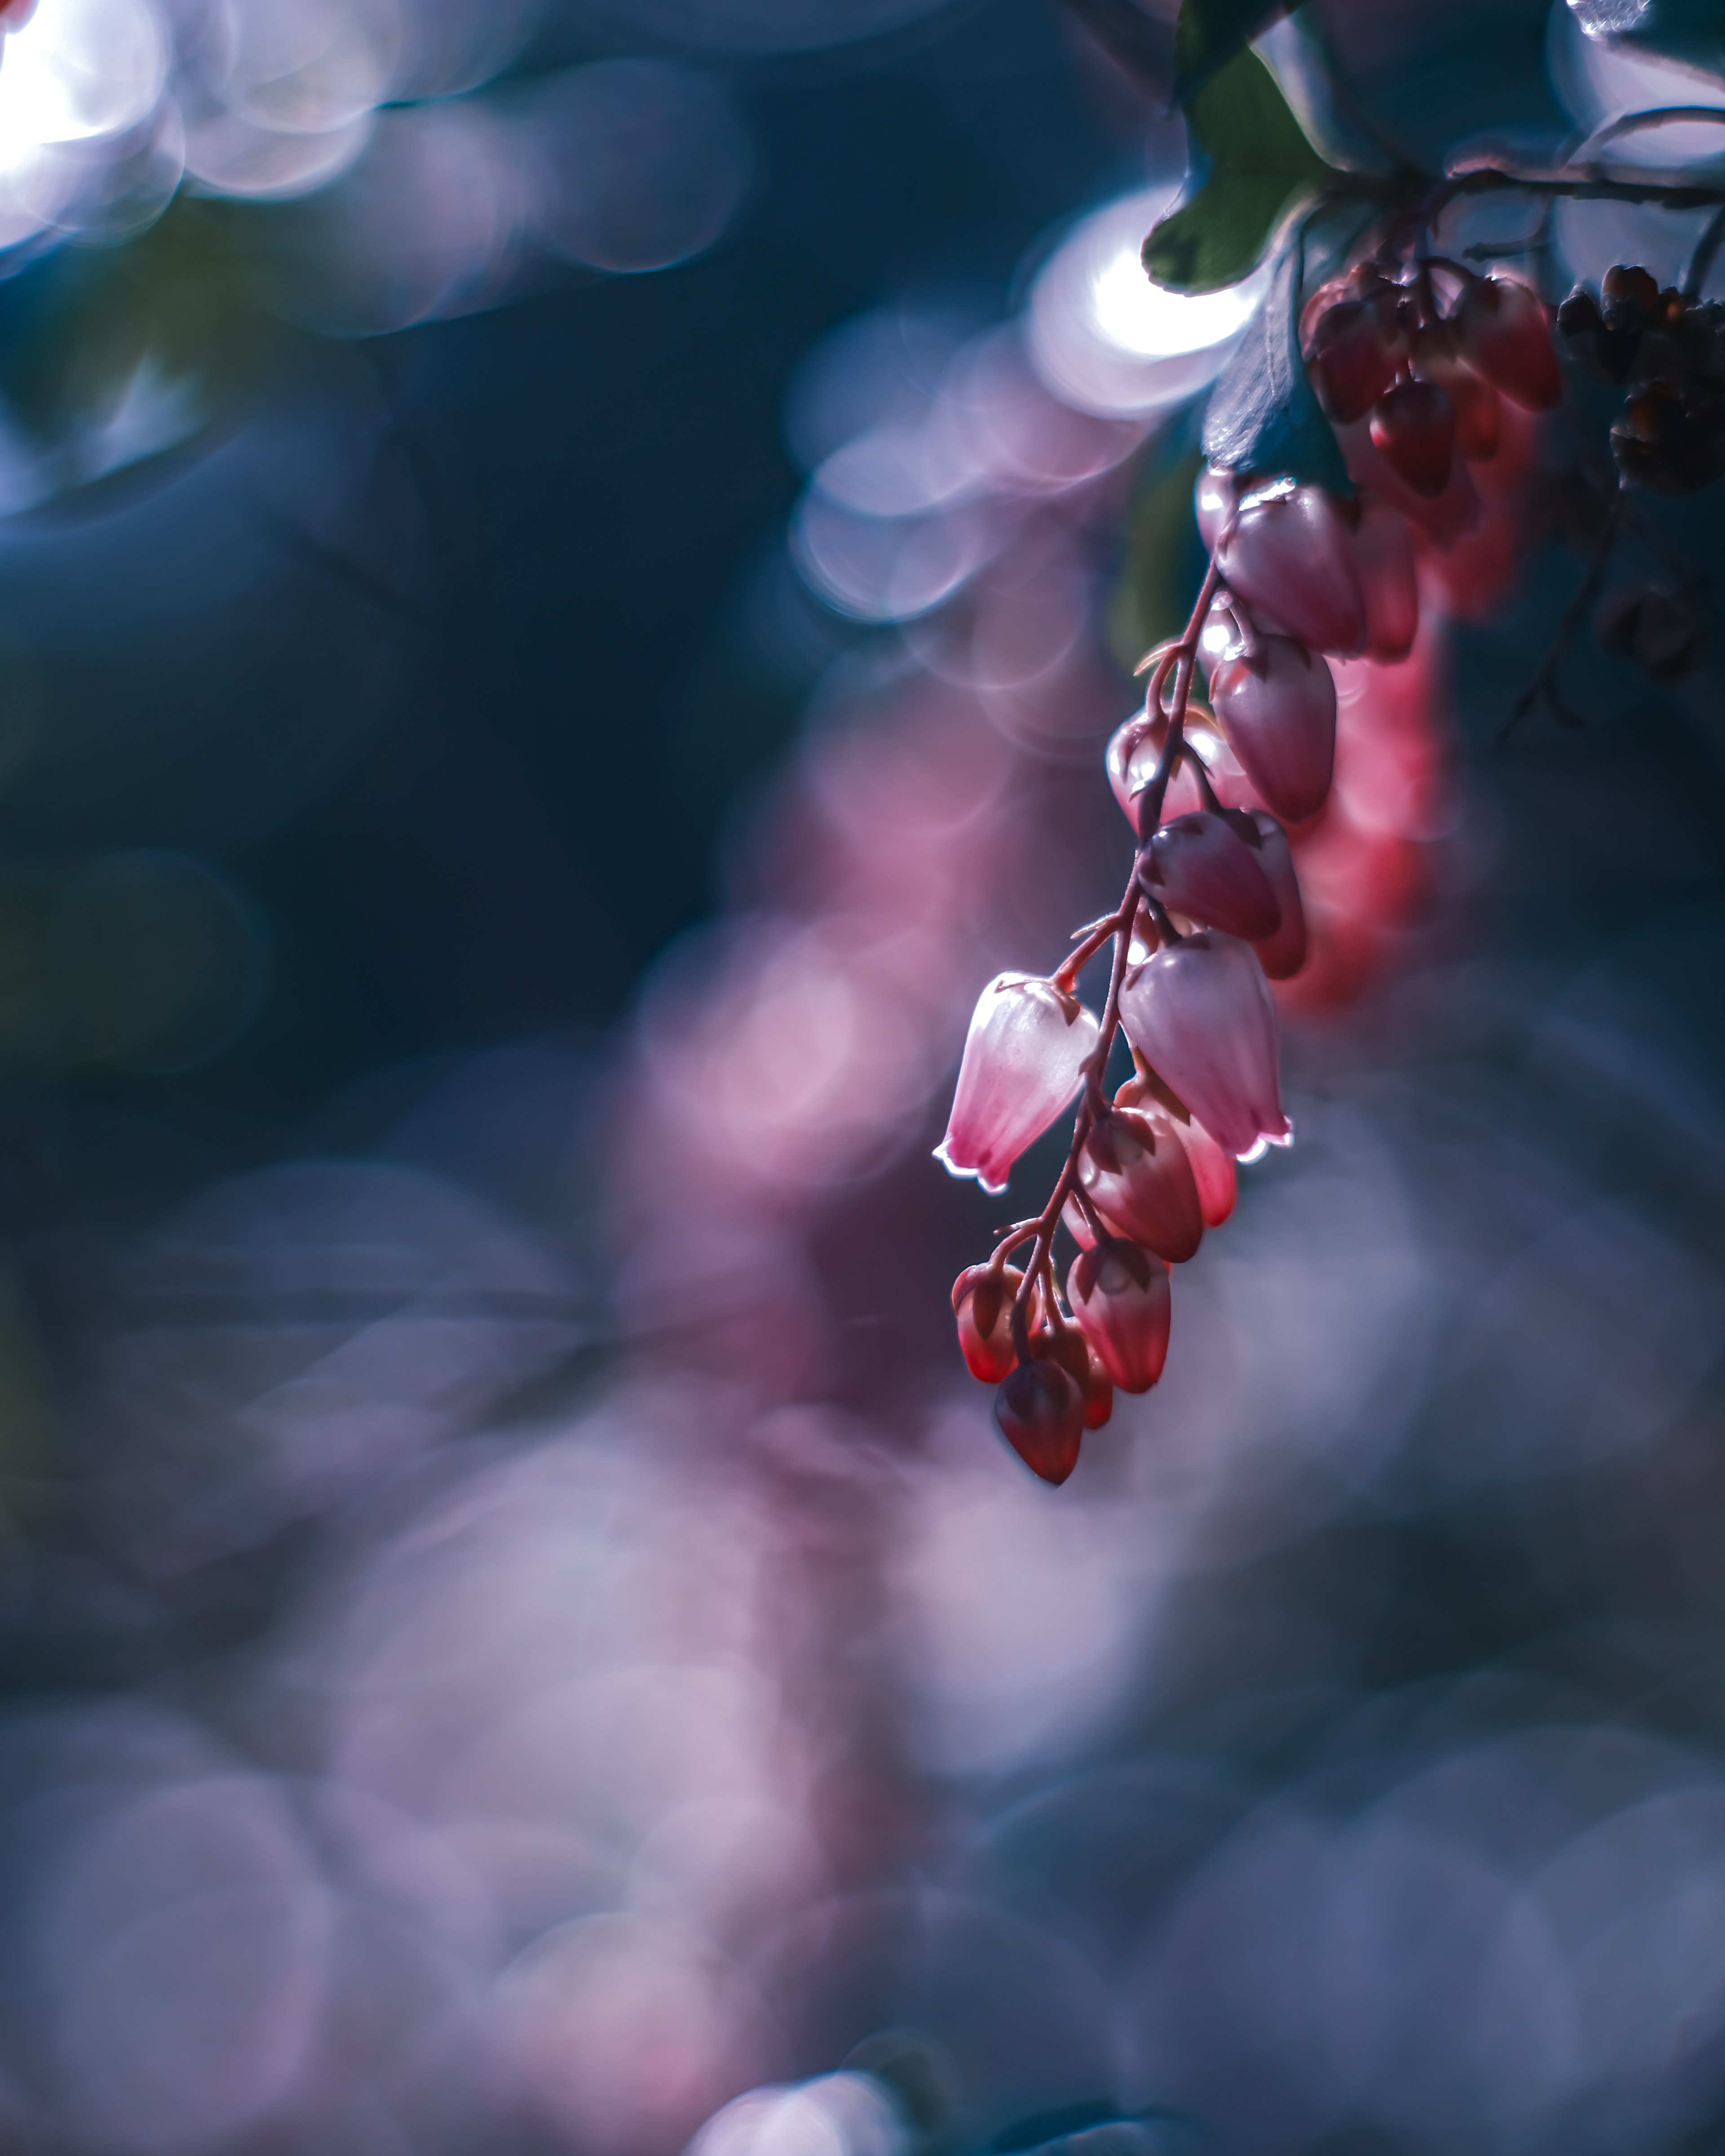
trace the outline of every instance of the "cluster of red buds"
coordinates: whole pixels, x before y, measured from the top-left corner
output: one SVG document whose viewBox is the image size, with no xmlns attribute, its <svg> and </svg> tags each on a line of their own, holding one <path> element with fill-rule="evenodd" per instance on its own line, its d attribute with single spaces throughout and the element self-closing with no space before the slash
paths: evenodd
<svg viewBox="0 0 1725 2156">
<path fill-rule="evenodd" d="M 998 1194 L 1017 1158 L 1079 1096 L 1068 1158 L 1041 1213 L 1002 1231 L 990 1261 L 961 1273 L 952 1293 L 961 1350 L 973 1376 L 999 1387 L 994 1413 L 1004 1435 L 1038 1476 L 1058 1485 L 1074 1470 L 1084 1432 L 1108 1420 L 1116 1389 L 1142 1394 L 1161 1377 L 1170 1332 L 1170 1275 L 1233 1210 L 1235 1161 L 1291 1137 L 1281 1103 L 1277 1015 L 1269 983 L 1296 974 L 1306 957 L 1307 927 L 1287 834 L 1322 810 L 1333 777 L 1337 697 L 1327 654 L 1393 663 L 1409 654 L 1420 618 L 1411 521 L 1440 547 L 1470 531 L 1481 512 L 1467 468 L 1496 451 L 1502 395 L 1532 411 L 1555 403 L 1560 386 L 1544 305 L 1526 285 L 1424 260 L 1399 275 L 1372 264 L 1317 294 L 1303 315 L 1306 361 L 1358 491 L 1351 501 L 1288 477 L 1205 470 L 1194 502 L 1210 565 L 1185 631 L 1146 657 L 1146 701 L 1107 744 L 1106 773 L 1139 841 L 1126 892 L 1117 911 L 1076 933 L 1073 952 L 1050 978 L 1001 974 L 985 988 L 972 1018 L 941 1160 Z M 1077 996 L 1081 969 L 1111 942 L 1113 963 L 1100 1019 Z M 1135 1073 L 1109 1099 L 1103 1076 L 1119 1030 L 1132 1048 Z M 1052 1255 L 1060 1224 L 1077 1245 L 1061 1295 Z M 1209 704 L 1193 695 L 1200 665 L 1209 678 Z"/>
</svg>

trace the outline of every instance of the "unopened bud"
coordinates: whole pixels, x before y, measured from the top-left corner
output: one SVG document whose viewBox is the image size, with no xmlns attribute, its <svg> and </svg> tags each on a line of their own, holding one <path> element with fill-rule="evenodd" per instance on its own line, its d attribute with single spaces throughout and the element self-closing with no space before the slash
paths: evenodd
<svg viewBox="0 0 1725 2156">
<path fill-rule="evenodd" d="M 1228 814 L 1204 811 L 1181 815 L 1153 831 L 1140 859 L 1140 879 L 1145 889 L 1168 910 L 1250 941 L 1272 935 L 1280 923 L 1280 908 L 1259 860 L 1256 829 L 1246 822 L 1247 836 L 1234 828 Z"/>
<path fill-rule="evenodd" d="M 994 1404 L 995 1419 L 1003 1435 L 1033 1472 L 1050 1485 L 1063 1484 L 1076 1465 L 1084 1428 L 1084 1402 L 1080 1386 L 1059 1363 L 1045 1356 L 1031 1360 L 1014 1370 L 1002 1384 Z"/>
<path fill-rule="evenodd" d="M 1084 1191 L 1096 1209 L 1119 1233 L 1171 1263 L 1186 1262 L 1196 1253 L 1204 1231 L 1202 1209 L 1191 1166 L 1170 1119 L 1159 1110 L 1113 1110 L 1099 1119 L 1087 1137 L 1078 1167 Z"/>
<path fill-rule="evenodd" d="M 1127 1393 L 1140 1394 L 1152 1389 L 1163 1373 L 1169 1338 L 1171 1311 L 1168 1269 L 1152 1253 L 1128 1243 L 1081 1252 L 1068 1274 L 1067 1293 L 1077 1323 L 1114 1384 Z"/>
</svg>

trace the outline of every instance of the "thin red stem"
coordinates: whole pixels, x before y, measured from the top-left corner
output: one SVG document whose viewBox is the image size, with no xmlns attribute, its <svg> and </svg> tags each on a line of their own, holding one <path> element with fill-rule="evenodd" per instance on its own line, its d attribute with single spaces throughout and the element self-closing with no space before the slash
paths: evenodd
<svg viewBox="0 0 1725 2156">
<path fill-rule="evenodd" d="M 1096 1045 L 1085 1064 L 1085 1081 L 1065 1162 L 1040 1217 L 1014 1229 L 996 1250 L 997 1263 L 1006 1250 L 1034 1236 L 1034 1247 L 1014 1301 L 1011 1318 L 1014 1348 L 1020 1363 L 1030 1360 L 1029 1317 L 1039 1278 L 1047 1276 L 1050 1308 L 1058 1308 L 1050 1261 L 1053 1236 L 1068 1198 L 1078 1186 L 1079 1163 L 1086 1141 L 1106 1107 L 1101 1083 L 1119 1024 L 1119 1002 L 1128 963 L 1132 927 L 1143 896 L 1137 880 L 1138 860 L 1135 855 L 1132 873 L 1111 926 L 1103 925 L 1065 963 L 1060 973 L 1071 972 L 1112 935 L 1115 946 L 1109 988 Z M 1181 638 L 1163 654 L 1152 676 L 1146 707 L 1154 711 L 1171 665 L 1174 689 L 1168 712 L 1168 732 L 1155 774 L 1140 799 L 1138 829 L 1144 837 L 1159 819 L 1167 789 L 1183 749 L 1183 722 L 1195 667 L 1199 636 L 1221 578 L 1214 553 L 1190 617 Z"/>
</svg>

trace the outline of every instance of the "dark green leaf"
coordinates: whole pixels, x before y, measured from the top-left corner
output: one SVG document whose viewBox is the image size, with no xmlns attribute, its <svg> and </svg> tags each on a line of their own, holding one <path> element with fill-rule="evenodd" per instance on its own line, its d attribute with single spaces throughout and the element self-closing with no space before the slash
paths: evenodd
<svg viewBox="0 0 1725 2156">
<path fill-rule="evenodd" d="M 1588 37 L 1622 44 L 1714 75 L 1725 75 L 1725 0 L 1568 0 L 1579 26 Z"/>
<path fill-rule="evenodd" d="M 1199 539 L 1192 511 L 1193 486 L 1203 462 L 1194 442 L 1165 441 L 1160 457 L 1147 468 L 1128 512 L 1119 578 L 1111 600 L 1107 619 L 1107 643 L 1123 670 L 1130 673 L 1145 653 L 1164 639 L 1177 635 L 1188 619 L 1209 558 Z"/>
<path fill-rule="evenodd" d="M 1285 475 L 1350 497 L 1353 491 L 1335 436 L 1306 375 L 1297 342 L 1302 249 L 1296 243 L 1281 256 L 1266 298 L 1214 387 L 1205 416 L 1201 444 L 1210 465 L 1271 478 Z"/>
<path fill-rule="evenodd" d="M 1202 185 L 1181 208 L 1153 229 L 1142 252 L 1147 273 L 1157 282 L 1177 291 L 1204 291 L 1237 281 L 1252 270 L 1280 223 L 1302 196 L 1325 184 L 1350 184 L 1350 178 L 1327 165 L 1307 141 L 1270 71 L 1250 49 L 1238 52 L 1194 99 L 1188 116 L 1193 143 L 1208 170 Z"/>
<path fill-rule="evenodd" d="M 1176 32 L 1176 100 L 1184 106 L 1256 36 L 1288 11 L 1292 0 L 1181 0 Z"/>
</svg>

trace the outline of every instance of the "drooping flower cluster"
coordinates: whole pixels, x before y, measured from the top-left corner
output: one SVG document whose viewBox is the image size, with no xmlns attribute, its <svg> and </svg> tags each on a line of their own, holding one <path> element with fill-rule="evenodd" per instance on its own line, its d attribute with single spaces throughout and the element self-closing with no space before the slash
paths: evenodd
<svg viewBox="0 0 1725 2156">
<path fill-rule="evenodd" d="M 1069 1156 L 1042 1213 L 1004 1231 L 989 1262 L 962 1272 L 952 1296 L 962 1351 L 973 1376 L 999 1387 L 994 1413 L 1004 1435 L 1038 1476 L 1058 1485 L 1076 1466 L 1084 1431 L 1109 1419 L 1115 1389 L 1142 1394 L 1160 1378 L 1170 1335 L 1170 1274 L 1234 1209 L 1236 1160 L 1292 1135 L 1281 1103 L 1277 1015 L 1269 983 L 1296 975 L 1307 957 L 1307 924 L 1288 834 L 1322 811 L 1333 780 L 1337 705 L 1331 657 L 1400 663 L 1413 648 L 1420 618 L 1415 547 L 1450 547 L 1479 523 L 1481 506 L 1469 470 L 1497 452 L 1505 398 L 1530 413 L 1556 403 L 1560 385 L 1545 306 L 1527 285 L 1425 259 L 1408 268 L 1370 262 L 1317 294 L 1303 312 L 1305 360 L 1358 491 L 1349 501 L 1281 474 L 1204 470 L 1194 505 L 1211 564 L 1183 634 L 1147 656 L 1145 703 L 1107 744 L 1106 775 L 1139 844 L 1119 908 L 1077 936 L 1074 952 L 1050 978 L 1002 974 L 984 990 L 970 1024 L 950 1125 L 937 1158 L 998 1193 L 1016 1158 L 1077 1098 Z M 1077 997 L 1081 968 L 1111 942 L 1112 969 L 1100 1019 Z M 1135 1073 L 1108 1098 L 1102 1077 L 1118 1030 L 1131 1045 Z M 1077 1246 L 1061 1292 L 1051 1253 L 1060 1224 Z M 1199 666 L 1209 679 L 1209 704 L 1193 694 Z"/>
</svg>

